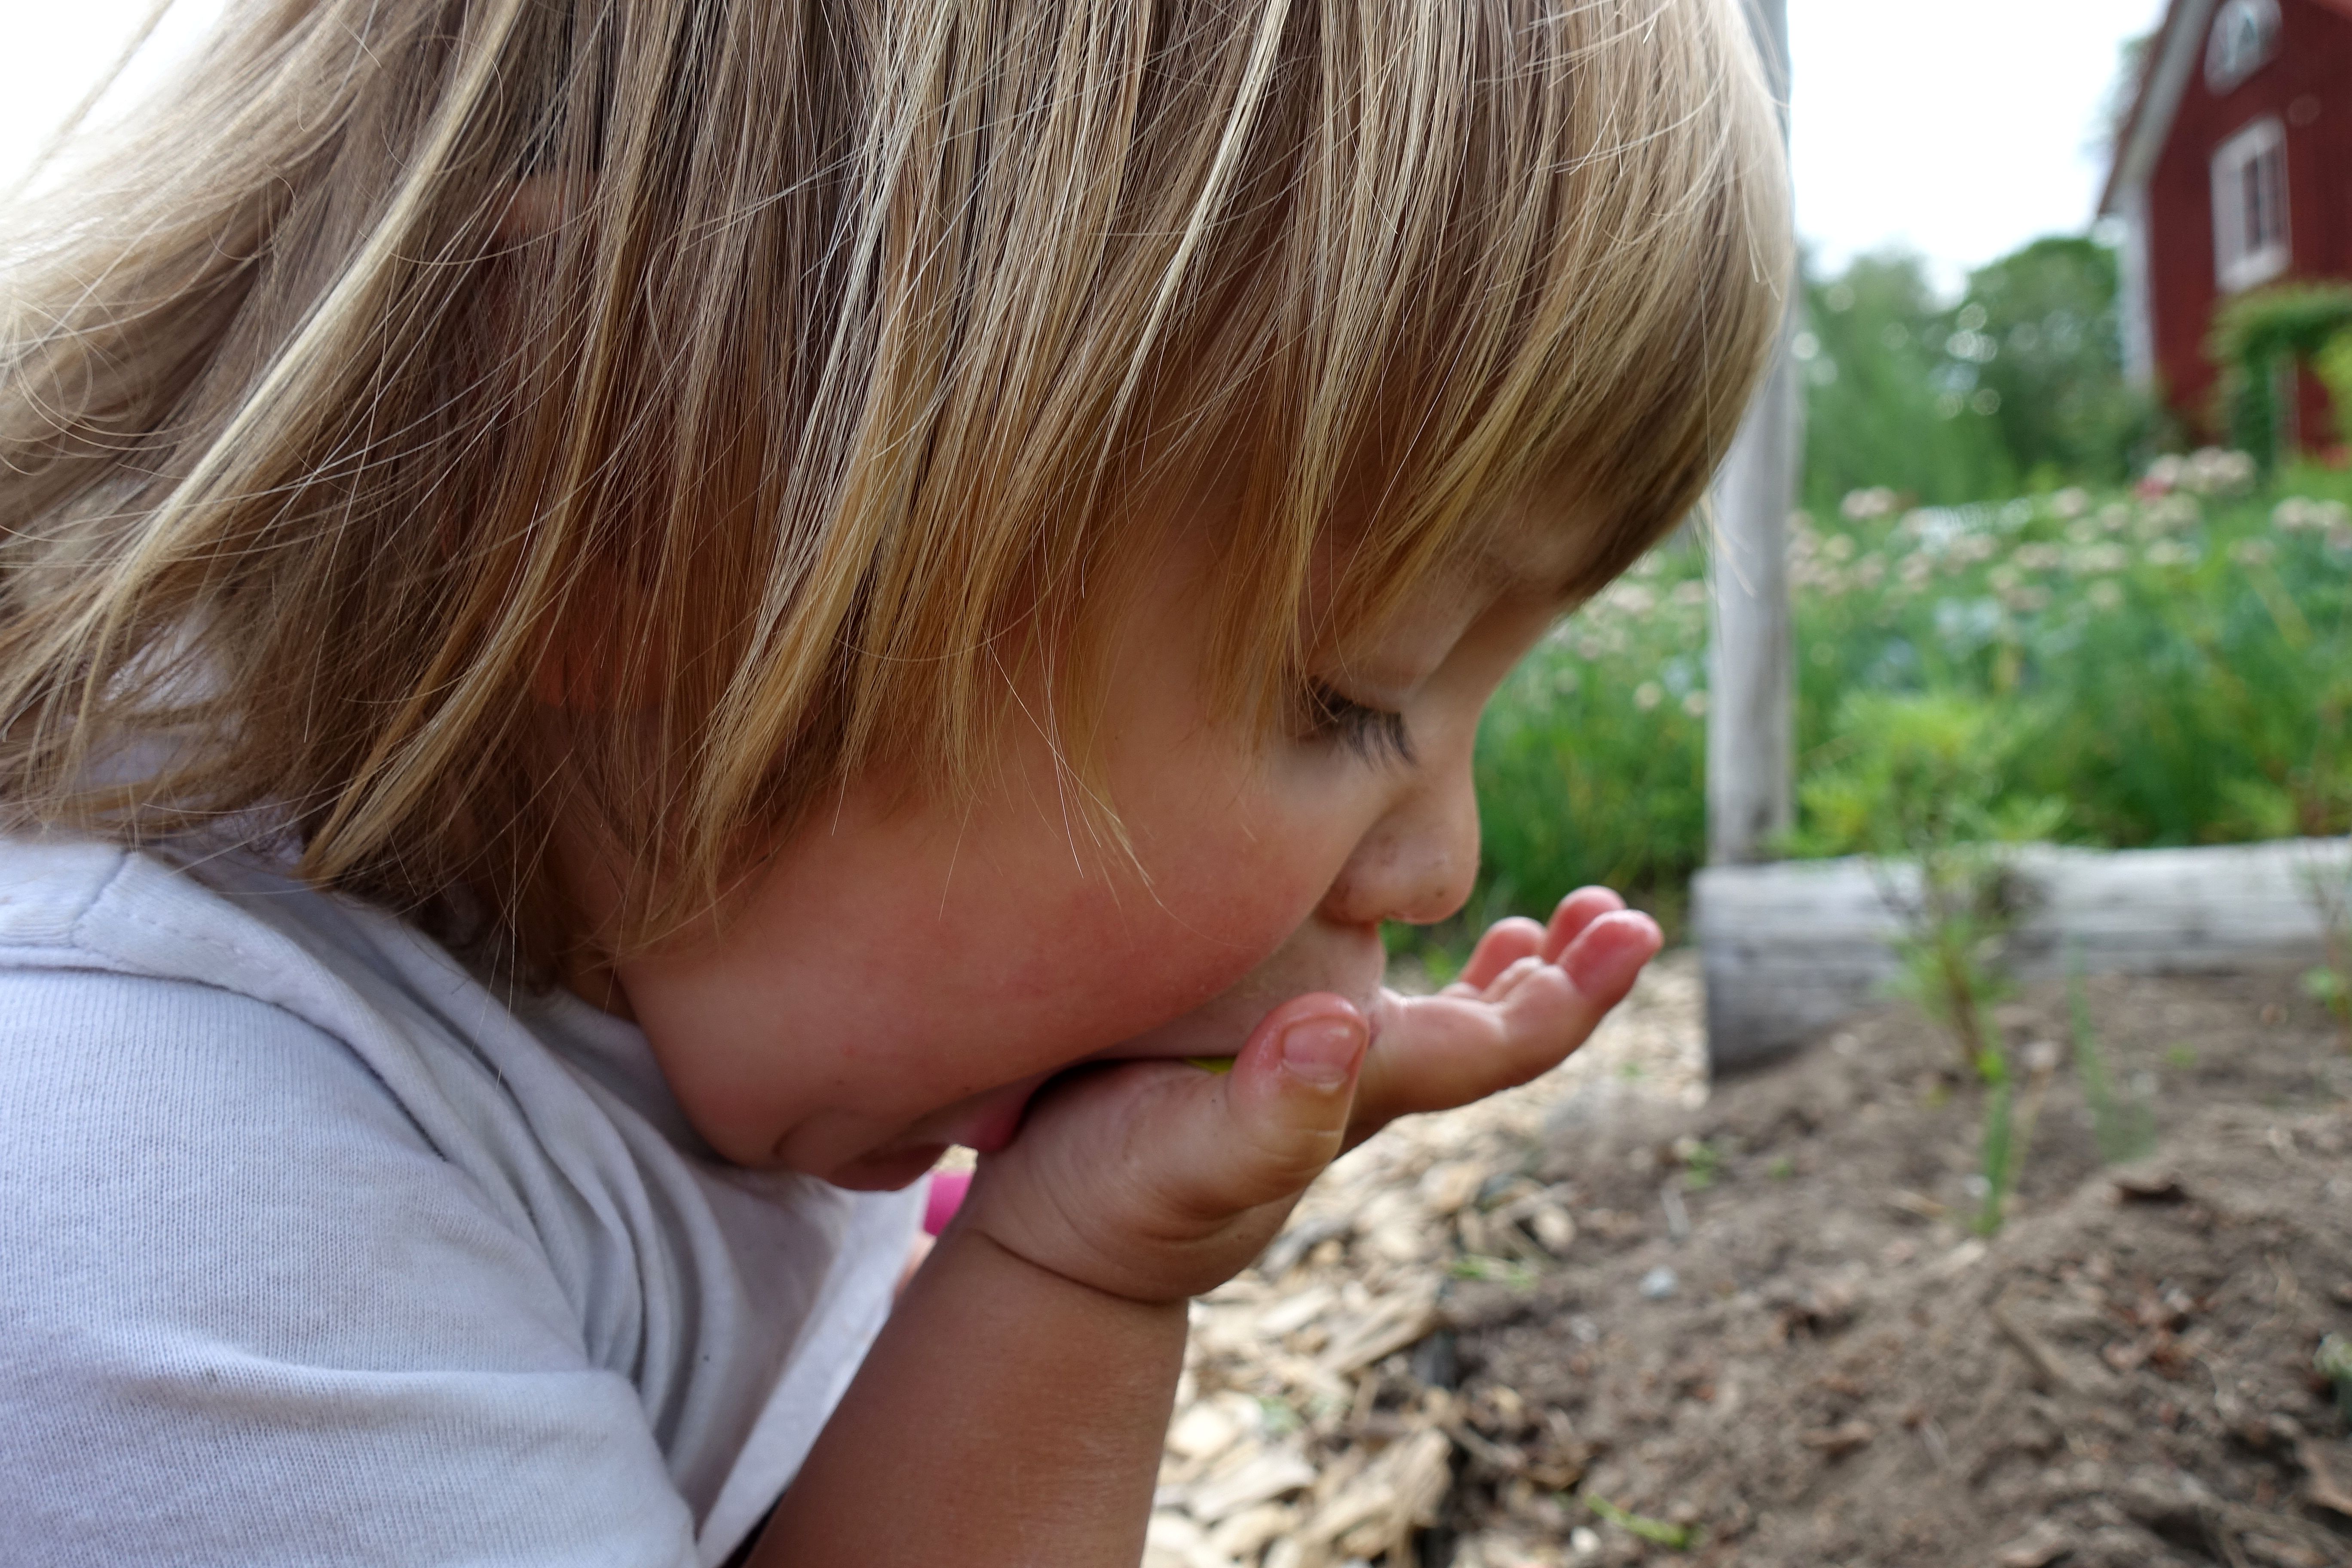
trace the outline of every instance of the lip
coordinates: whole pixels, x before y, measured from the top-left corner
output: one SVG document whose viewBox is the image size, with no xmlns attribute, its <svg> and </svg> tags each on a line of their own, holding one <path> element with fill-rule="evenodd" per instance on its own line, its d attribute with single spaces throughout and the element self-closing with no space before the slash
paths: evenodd
<svg viewBox="0 0 2352 1568">
<path fill-rule="evenodd" d="M 1007 1095 L 978 1110 L 948 1134 L 950 1142 L 971 1149 L 976 1154 L 994 1154 L 1012 1143 L 1036 1087 L 1032 1085 L 1015 1095 Z"/>
<path fill-rule="evenodd" d="M 927 1143 L 898 1147 L 857 1157 L 824 1175 L 829 1184 L 849 1191 L 873 1192 L 902 1190 L 925 1175 L 948 1151 L 945 1144 Z"/>
<path fill-rule="evenodd" d="M 912 1126 L 905 1136 L 910 1144 L 965 1147 L 983 1155 L 996 1152 L 1012 1144 L 1030 1102 L 1053 1074 L 1040 1073 L 975 1094 L 935 1111 Z"/>
</svg>

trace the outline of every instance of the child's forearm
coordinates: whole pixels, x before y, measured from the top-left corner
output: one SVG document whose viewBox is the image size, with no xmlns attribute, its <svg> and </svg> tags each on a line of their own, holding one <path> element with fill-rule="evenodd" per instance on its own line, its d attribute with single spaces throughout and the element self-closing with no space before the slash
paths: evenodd
<svg viewBox="0 0 2352 1568">
<path fill-rule="evenodd" d="M 1133 1302 L 1066 1279 L 1006 1251 L 976 1231 L 952 1229 L 918 1274 L 759 1542 L 753 1568 L 795 1565 L 1113 1565 L 1129 1568 L 1138 1562 L 1186 1329 L 1184 1304 Z"/>
</svg>

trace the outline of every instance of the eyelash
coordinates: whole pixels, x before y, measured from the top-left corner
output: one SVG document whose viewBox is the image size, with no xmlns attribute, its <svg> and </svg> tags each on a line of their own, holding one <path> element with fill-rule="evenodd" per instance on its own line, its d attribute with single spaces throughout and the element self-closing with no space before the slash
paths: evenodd
<svg viewBox="0 0 2352 1568">
<path fill-rule="evenodd" d="M 1402 713 L 1373 708 L 1347 698 L 1329 687 L 1319 683 L 1310 686 L 1307 694 L 1307 732 L 1312 738 L 1339 741 L 1369 763 L 1399 762 L 1410 766 L 1415 761 L 1405 718 Z"/>
</svg>

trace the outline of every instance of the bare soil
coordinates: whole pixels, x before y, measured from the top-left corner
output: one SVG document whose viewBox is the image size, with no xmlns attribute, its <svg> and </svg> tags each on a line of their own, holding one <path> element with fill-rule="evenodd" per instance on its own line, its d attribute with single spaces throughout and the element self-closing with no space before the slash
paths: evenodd
<svg viewBox="0 0 2352 1568">
<path fill-rule="evenodd" d="M 1202 1305 L 1153 1525 L 1151 1568 L 1339 1568 L 1349 1562 L 1475 1568 L 1683 1563 L 1764 1568 L 2352 1565 L 2352 1447 L 2336 1391 L 2313 1365 L 2324 1336 L 2352 1333 L 2352 1058 L 2291 979 L 2093 981 L 2088 1006 L 2118 1092 L 2153 1113 L 2154 1152 L 2127 1164 L 2102 1166 L 2059 986 L 2031 993 L 1999 1014 L 2016 1058 L 2050 1065 L 2006 1224 L 1980 1237 L 1983 1097 L 1943 1034 L 1905 1006 L 1870 1012 L 1786 1062 L 1733 1080 L 1643 1093 L 1695 1019 L 1696 974 L 1669 966 L 1633 1006 L 1603 1058 L 1497 1106 L 1395 1128 L 1335 1170 L 1259 1268 Z"/>
<path fill-rule="evenodd" d="M 1467 1426 L 1500 1451 L 1467 1453 L 1444 1522 L 1487 1566 L 1568 1555 L 1607 1564 L 1670 1560 L 1774 1568 L 1832 1564 L 2310 1565 L 2352 1563 L 2352 1454 L 2336 1391 L 2313 1367 L 2324 1334 L 2352 1331 L 2352 1060 L 2290 981 L 2095 981 L 2088 1007 L 2115 1076 L 2154 1111 L 2155 1152 L 2104 1170 L 2072 1053 L 2063 987 L 2037 992 L 2000 1013 L 2017 1055 L 2057 1058 L 2005 1226 L 1990 1240 L 1970 1234 L 1981 1208 L 1982 1089 L 1963 1080 L 1948 1040 L 1906 1007 L 1875 1011 L 1781 1066 L 1722 1084 L 1698 1111 L 1558 1118 L 1531 1160 L 1537 1180 L 1565 1186 L 1585 1245 L 1525 1289 L 1465 1281 L 1444 1302 Z M 1592 1516 L 1593 1499 L 1670 1530 L 1680 1552 Z M 1531 1486 L 1511 1452 L 1545 1456 L 1563 1487 Z"/>
</svg>

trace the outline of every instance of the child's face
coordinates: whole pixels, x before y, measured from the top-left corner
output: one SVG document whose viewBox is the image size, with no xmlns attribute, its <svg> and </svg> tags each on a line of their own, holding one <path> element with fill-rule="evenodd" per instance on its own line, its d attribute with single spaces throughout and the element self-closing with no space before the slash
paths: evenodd
<svg viewBox="0 0 2352 1568">
<path fill-rule="evenodd" d="M 1482 705 L 1561 609 L 1555 591 L 1573 556 L 1530 527 L 1485 566 L 1434 587 L 1356 647 L 1322 649 L 1313 673 L 1337 699 L 1400 715 L 1412 760 L 1383 752 L 1377 721 L 1351 710 L 1316 731 L 1269 740 L 1207 717 L 1209 529 L 1181 527 L 1119 623 L 1108 679 L 1103 774 L 1132 844 L 1134 862 L 1094 844 L 1040 737 L 1025 724 L 1012 740 L 1002 785 L 971 805 L 907 805 L 905 790 L 854 786 L 788 839 L 750 886 L 723 938 L 620 962 L 613 972 L 691 1121 L 720 1152 L 745 1165 L 784 1166 L 856 1188 L 903 1185 L 954 1142 L 988 1151 L 1011 1140 L 1028 1099 L 1048 1076 L 1093 1058 L 1232 1056 L 1264 1013 L 1291 996 L 1329 991 L 1355 1002 L 1379 1028 L 1382 921 L 1433 921 L 1456 910 L 1468 896 L 1479 856 L 1471 751 Z"/>
</svg>

